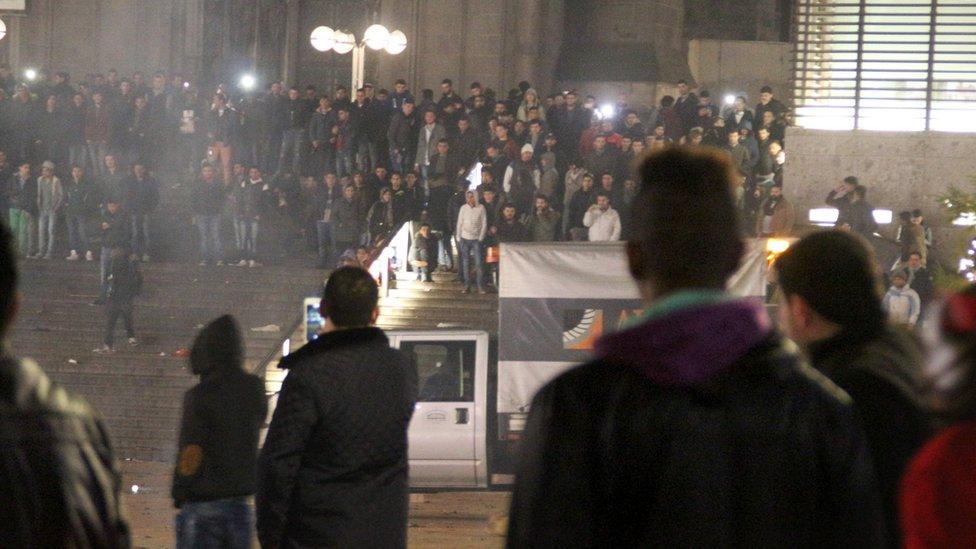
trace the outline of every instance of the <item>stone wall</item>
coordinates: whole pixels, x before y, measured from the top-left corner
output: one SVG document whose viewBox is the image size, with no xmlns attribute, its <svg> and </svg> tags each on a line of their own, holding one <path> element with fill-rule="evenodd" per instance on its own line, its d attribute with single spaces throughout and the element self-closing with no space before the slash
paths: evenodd
<svg viewBox="0 0 976 549">
<path fill-rule="evenodd" d="M 30 66 L 52 70 L 67 70 L 77 77 L 89 72 L 103 72 L 114 67 L 123 74 L 135 71 L 174 70 L 195 72 L 202 48 L 198 32 L 196 40 L 184 34 L 184 30 L 202 26 L 203 0 L 30 0 L 26 16 L 4 16 L 8 34 L 0 51 L 0 60 L 20 69 Z"/>
<path fill-rule="evenodd" d="M 781 42 L 733 41 L 728 40 L 691 40 L 688 53 L 689 65 L 695 81 L 702 88 L 710 90 L 713 102 L 720 103 L 726 94 L 745 95 L 751 108 L 757 103 L 760 88 L 765 85 L 772 85 L 776 97 L 788 104 L 792 94 L 791 44 Z"/>
<path fill-rule="evenodd" d="M 935 199 L 951 186 L 976 191 L 971 179 L 976 173 L 976 133 L 840 131 L 813 130 L 790 127 L 787 132 L 787 162 L 784 175 L 784 191 L 797 207 L 797 220 L 806 221 L 810 207 L 821 207 L 826 194 L 848 175 L 856 175 L 868 189 L 868 201 L 876 207 L 891 209 L 895 212 L 917 208 L 922 209 L 930 225 L 935 229 L 937 256 L 942 259 L 952 258 L 954 237 L 960 230 L 953 228 Z M 893 233 L 894 225 L 883 231 Z"/>
</svg>

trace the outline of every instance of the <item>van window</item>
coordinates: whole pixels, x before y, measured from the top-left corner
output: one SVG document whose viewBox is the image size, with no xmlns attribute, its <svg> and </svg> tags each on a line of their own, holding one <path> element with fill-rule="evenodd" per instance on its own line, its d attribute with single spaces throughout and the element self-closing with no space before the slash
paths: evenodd
<svg viewBox="0 0 976 549">
<path fill-rule="evenodd" d="M 407 340 L 400 345 L 401 350 L 413 356 L 417 366 L 419 385 L 419 402 L 473 402 L 474 395 L 475 341 L 412 342 Z"/>
</svg>

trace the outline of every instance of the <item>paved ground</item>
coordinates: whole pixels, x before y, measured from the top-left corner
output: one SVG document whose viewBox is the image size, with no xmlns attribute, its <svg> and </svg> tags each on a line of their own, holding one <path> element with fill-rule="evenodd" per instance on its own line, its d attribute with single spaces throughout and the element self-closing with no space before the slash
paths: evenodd
<svg viewBox="0 0 976 549">
<path fill-rule="evenodd" d="M 503 530 L 503 516 L 507 509 L 509 494 L 502 492 L 446 492 L 412 495 L 408 534 L 410 548 L 497 548 L 504 546 L 504 538 L 498 532 Z M 133 531 L 133 546 L 139 548 L 169 548 L 174 546 L 173 509 L 169 495 L 170 465 L 151 462 L 126 461 L 122 463 L 126 493 L 124 500 Z M 134 495 L 130 488 L 134 485 L 140 488 Z"/>
</svg>

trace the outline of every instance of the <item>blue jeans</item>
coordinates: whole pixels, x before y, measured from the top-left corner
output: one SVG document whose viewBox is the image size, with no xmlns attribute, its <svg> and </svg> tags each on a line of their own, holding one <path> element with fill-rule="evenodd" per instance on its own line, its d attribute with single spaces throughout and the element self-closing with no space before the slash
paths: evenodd
<svg viewBox="0 0 976 549">
<path fill-rule="evenodd" d="M 279 163 L 278 170 L 281 171 L 290 157 L 292 164 L 292 173 L 297 176 L 301 174 L 302 150 L 305 140 L 305 131 L 300 129 L 290 129 L 284 131 L 279 157 Z"/>
<path fill-rule="evenodd" d="M 257 251 L 256 246 L 259 228 L 259 224 L 258 220 L 252 219 L 234 219 L 236 245 L 237 249 L 241 254 L 241 259 L 255 260 Z"/>
<path fill-rule="evenodd" d="M 102 246 L 100 254 L 100 278 L 101 284 L 99 300 L 103 301 L 106 299 L 108 291 L 108 276 L 110 271 L 112 258 L 111 259 L 112 249 L 111 247 Z"/>
<path fill-rule="evenodd" d="M 389 149 L 390 165 L 391 171 L 404 172 L 410 169 L 406 162 L 406 156 L 403 150 L 392 147 Z"/>
<path fill-rule="evenodd" d="M 196 221 L 200 235 L 201 261 L 211 263 L 222 260 L 222 247 L 220 239 L 220 215 L 197 215 Z"/>
<path fill-rule="evenodd" d="M 87 168 L 87 161 L 88 153 L 84 144 L 68 145 L 68 167 L 69 169 L 74 166 L 78 166 L 86 170 L 88 174 L 93 172 Z"/>
<path fill-rule="evenodd" d="M 449 270 L 454 269 L 453 252 L 452 246 L 453 240 L 451 235 L 446 232 L 441 232 L 438 241 L 438 264 Z"/>
<path fill-rule="evenodd" d="M 336 173 L 338 177 L 350 176 L 353 170 L 352 153 L 348 150 L 336 150 Z"/>
<path fill-rule="evenodd" d="M 249 549 L 253 528 L 253 511 L 244 498 L 226 499 L 202 502 L 188 502 L 183 504 L 176 520 L 176 549 Z"/>
<path fill-rule="evenodd" d="M 374 143 L 368 140 L 359 141 L 357 156 L 359 170 L 368 174 L 373 170 L 377 163 L 378 156 L 377 153 L 377 149 Z"/>
<path fill-rule="evenodd" d="M 38 249 L 37 254 L 49 258 L 53 255 L 54 241 L 56 222 L 57 217 L 55 212 L 51 211 L 41 211 L 38 217 Z"/>
<path fill-rule="evenodd" d="M 84 216 L 80 216 L 69 214 L 65 216 L 68 233 L 70 249 L 82 253 L 90 250 L 86 228 L 86 220 Z"/>
<path fill-rule="evenodd" d="M 132 253 L 140 256 L 148 253 L 150 245 L 149 216 L 146 214 L 133 214 L 130 216 L 131 226 L 131 243 Z"/>
<path fill-rule="evenodd" d="M 479 290 L 483 290 L 484 287 L 482 274 L 482 259 L 481 242 L 477 240 L 471 240 L 459 238 L 459 250 L 462 279 L 466 288 L 471 288 L 473 277 Z M 472 254 L 474 257 L 474 274 L 471 273 L 470 263 Z"/>
<path fill-rule="evenodd" d="M 89 155 L 91 164 L 91 171 L 93 176 L 99 176 L 104 174 L 106 170 L 104 163 L 104 159 L 108 154 L 108 148 L 106 143 L 98 142 L 93 142 L 87 145 Z"/>
</svg>

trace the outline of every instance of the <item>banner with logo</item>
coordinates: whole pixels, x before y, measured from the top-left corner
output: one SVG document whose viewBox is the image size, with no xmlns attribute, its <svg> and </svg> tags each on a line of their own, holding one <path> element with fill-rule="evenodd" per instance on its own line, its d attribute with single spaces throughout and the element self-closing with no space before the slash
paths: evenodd
<svg viewBox="0 0 976 549">
<path fill-rule="evenodd" d="M 501 245 L 499 306 L 498 365 L 498 413 L 526 413 L 536 391 L 549 380 L 567 369 L 590 359 L 593 345 L 600 336 L 616 330 L 631 318 L 642 313 L 644 305 L 627 266 L 624 244 L 620 242 L 610 243 L 569 242 L 565 243 L 517 243 Z M 730 293 L 737 296 L 763 298 L 766 291 L 766 240 L 751 240 L 739 270 L 730 279 L 728 287 Z M 707 258 L 702 258 L 702 269 L 709 268 Z"/>
</svg>

